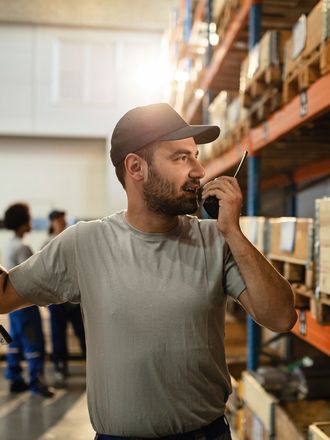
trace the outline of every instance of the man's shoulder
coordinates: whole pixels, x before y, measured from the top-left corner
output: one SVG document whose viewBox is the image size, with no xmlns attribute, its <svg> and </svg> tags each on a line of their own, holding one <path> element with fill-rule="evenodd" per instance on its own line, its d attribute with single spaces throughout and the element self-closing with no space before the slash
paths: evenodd
<svg viewBox="0 0 330 440">
<path fill-rule="evenodd" d="M 93 235 L 105 232 L 106 230 L 108 233 L 112 230 L 117 230 L 123 223 L 122 218 L 124 213 L 118 212 L 98 219 L 86 221 L 80 221 L 66 230 L 72 229 L 72 234 L 77 234 L 80 238 L 82 234 L 83 235 Z"/>
</svg>

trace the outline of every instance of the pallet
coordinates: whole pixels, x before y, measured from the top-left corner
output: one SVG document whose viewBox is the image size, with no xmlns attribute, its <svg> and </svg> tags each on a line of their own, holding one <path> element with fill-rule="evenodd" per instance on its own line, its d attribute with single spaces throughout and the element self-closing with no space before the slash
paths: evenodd
<svg viewBox="0 0 330 440">
<path fill-rule="evenodd" d="M 272 88 L 267 91 L 264 95 L 251 105 L 248 118 L 249 120 L 249 126 L 253 128 L 260 123 L 264 121 L 273 113 L 281 107 L 282 103 L 282 93 L 277 88 Z"/>
<path fill-rule="evenodd" d="M 287 279 L 292 283 L 296 283 L 298 285 L 304 285 L 308 289 L 314 289 L 314 265 L 311 263 L 301 262 L 293 258 L 288 257 L 287 260 L 285 257 L 281 258 L 277 258 L 274 256 L 270 256 L 269 259 L 275 268 Z"/>
<path fill-rule="evenodd" d="M 266 91 L 272 90 L 275 88 L 280 90 L 281 82 L 281 70 L 280 66 L 270 65 L 263 69 L 259 69 L 254 76 L 246 86 L 245 90 L 242 93 L 242 103 L 244 107 L 250 107 L 253 103 L 255 101 L 264 95 Z"/>
<path fill-rule="evenodd" d="M 233 145 L 240 142 L 239 141 L 248 133 L 250 127 L 249 120 L 243 120 L 245 121 L 241 121 L 234 127 L 236 128 L 231 129 L 227 137 L 229 141 L 230 145 Z"/>
<path fill-rule="evenodd" d="M 305 90 L 318 79 L 330 71 L 330 39 L 322 44 L 311 53 L 302 57 L 301 61 L 287 76 L 284 80 L 283 89 L 283 102 L 286 103 L 288 102 L 301 92 Z"/>
<path fill-rule="evenodd" d="M 309 310 L 313 308 L 311 302 L 315 299 L 314 290 L 314 268 L 312 264 L 301 263 L 279 260 L 272 258 L 270 260 L 274 267 L 291 283 L 294 294 L 294 300 L 295 308 L 303 310 Z"/>
<path fill-rule="evenodd" d="M 311 303 L 311 312 L 313 317 L 319 324 L 324 325 L 330 325 L 330 295 L 325 293 L 321 293 L 318 299 L 314 298 Z"/>
</svg>

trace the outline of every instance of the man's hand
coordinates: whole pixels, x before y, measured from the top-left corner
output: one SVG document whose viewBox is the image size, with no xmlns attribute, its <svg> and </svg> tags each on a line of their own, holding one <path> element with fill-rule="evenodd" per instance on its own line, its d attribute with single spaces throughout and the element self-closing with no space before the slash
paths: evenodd
<svg viewBox="0 0 330 440">
<path fill-rule="evenodd" d="M 239 221 L 242 205 L 242 194 L 236 178 L 227 176 L 222 176 L 206 184 L 203 188 L 202 198 L 205 199 L 210 196 L 216 196 L 219 202 L 219 206 L 218 227 L 220 231 L 225 237 L 233 231 L 240 230 Z"/>
</svg>

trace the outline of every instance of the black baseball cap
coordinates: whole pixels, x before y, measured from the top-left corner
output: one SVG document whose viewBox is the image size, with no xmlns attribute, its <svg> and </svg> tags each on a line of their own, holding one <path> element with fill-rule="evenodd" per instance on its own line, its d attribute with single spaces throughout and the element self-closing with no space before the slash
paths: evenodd
<svg viewBox="0 0 330 440">
<path fill-rule="evenodd" d="M 193 137 L 197 144 L 202 144 L 211 142 L 219 136 L 220 130 L 219 126 L 209 125 L 189 125 L 168 103 L 158 103 L 145 106 L 137 107 L 127 112 L 117 123 L 112 134 L 110 156 L 114 166 L 121 162 L 129 153 L 133 153 L 137 151 L 141 148 L 155 141 L 178 140 Z"/>
<path fill-rule="evenodd" d="M 54 210 L 50 212 L 48 217 L 50 221 L 54 220 L 67 214 L 65 213 L 67 212 L 58 210 Z"/>
</svg>

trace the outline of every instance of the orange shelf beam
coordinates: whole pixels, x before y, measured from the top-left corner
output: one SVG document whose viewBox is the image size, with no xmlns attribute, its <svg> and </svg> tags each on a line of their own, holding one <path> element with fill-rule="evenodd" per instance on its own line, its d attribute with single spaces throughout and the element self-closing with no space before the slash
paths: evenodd
<svg viewBox="0 0 330 440">
<path fill-rule="evenodd" d="M 219 156 L 213 159 L 205 165 L 206 176 L 204 180 L 210 180 L 224 173 L 238 162 L 241 155 L 246 148 L 249 152 L 249 155 L 258 154 L 258 151 L 275 141 L 295 128 L 314 118 L 330 109 L 330 72 L 316 81 L 307 91 L 307 100 L 306 115 L 300 116 L 300 96 L 296 97 L 281 109 L 273 114 L 266 122 L 251 130 L 241 141 Z M 294 177 L 298 183 L 310 177 L 323 175 L 328 171 L 329 161 L 326 161 L 318 166 L 312 165 L 295 172 Z"/>
<path fill-rule="evenodd" d="M 330 109 L 330 73 L 318 79 L 307 91 L 306 113 L 301 117 L 301 99 L 300 94 L 281 109 L 273 114 L 266 122 L 251 130 L 250 133 L 251 150 L 256 151 L 271 143 L 292 130 L 326 111 Z"/>
<path fill-rule="evenodd" d="M 233 19 L 230 24 L 223 41 L 215 52 L 210 65 L 207 69 L 200 83 L 199 88 L 206 92 L 209 88 L 216 75 L 220 74 L 220 71 L 223 64 L 239 33 L 245 24 L 251 7 L 254 2 L 253 0 L 242 0 L 241 6 L 235 17 Z M 191 102 L 189 104 L 185 116 L 185 120 L 191 121 L 198 108 L 202 97 L 198 97 L 194 95 Z"/>
<path fill-rule="evenodd" d="M 297 322 L 292 330 L 294 334 L 317 348 L 321 351 L 330 356 L 330 325 L 322 325 L 318 324 L 316 320 L 312 318 L 310 311 L 298 311 L 299 316 Z"/>
<path fill-rule="evenodd" d="M 241 142 L 225 152 L 219 156 L 213 159 L 204 166 L 205 170 L 205 176 L 203 181 L 206 182 L 220 176 L 221 175 L 238 163 L 241 159 L 245 150 L 249 150 L 249 141 L 247 137 L 246 137 L 241 140 Z"/>
</svg>

